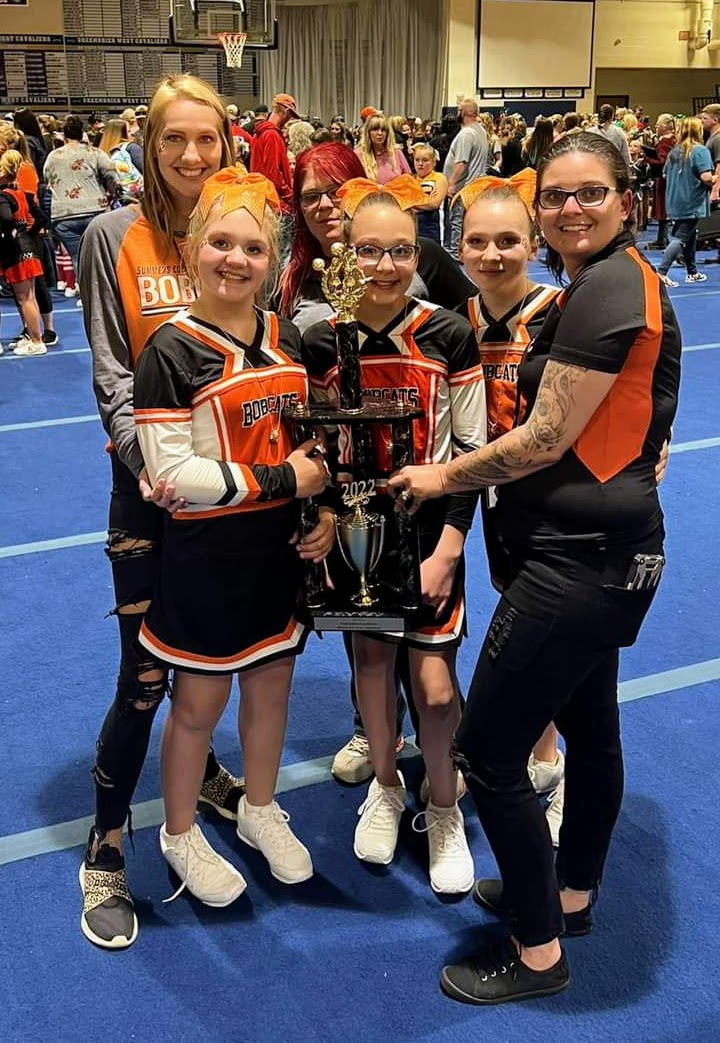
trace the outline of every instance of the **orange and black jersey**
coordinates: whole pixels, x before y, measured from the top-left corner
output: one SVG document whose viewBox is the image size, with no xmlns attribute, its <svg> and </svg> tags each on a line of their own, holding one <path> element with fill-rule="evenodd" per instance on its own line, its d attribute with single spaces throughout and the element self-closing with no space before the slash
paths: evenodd
<svg viewBox="0 0 720 1043">
<path fill-rule="evenodd" d="M 138 363 L 135 376 L 135 417 L 140 445 L 152 484 L 163 478 L 174 485 L 177 496 L 187 499 L 188 506 L 173 518 L 209 518 L 230 512 L 261 509 L 293 498 L 296 490 L 294 471 L 285 460 L 293 449 L 292 434 L 281 415 L 284 409 L 307 401 L 307 377 L 300 360 L 300 337 L 292 323 L 257 309 L 257 332 L 251 344 L 244 344 L 215 327 L 182 311 L 154 333 Z"/>
<path fill-rule="evenodd" d="M 512 429 L 515 424 L 517 397 L 517 378 L 518 368 L 530 343 L 542 327 L 552 302 L 560 289 L 539 284 L 497 321 L 487 311 L 479 293 L 470 298 L 457 308 L 457 312 L 468 319 L 475 332 L 485 381 L 489 442 Z"/>
<path fill-rule="evenodd" d="M 518 374 L 518 391 L 526 401 L 521 423 L 531 412 L 545 365 L 550 360 L 619 376 L 573 446 L 552 466 L 498 489 L 498 506 L 503 534 L 512 539 L 569 537 L 622 542 L 636 539 L 654 531 L 662 521 L 655 479 L 655 466 L 676 412 L 680 372 L 681 342 L 678 324 L 666 293 L 655 272 L 637 250 L 630 234 L 623 233 L 590 261 L 556 299 L 542 329 L 526 353 Z"/>
<path fill-rule="evenodd" d="M 379 332 L 358 323 L 360 350 L 361 381 L 364 398 L 404 403 L 422 408 L 426 416 L 413 422 L 415 463 L 447 463 L 456 456 L 485 444 L 487 432 L 485 391 L 475 337 L 467 321 L 457 314 L 410 297 L 403 311 Z M 303 358 L 309 375 L 311 394 L 316 401 L 337 403 L 339 390 L 336 340 L 332 321 L 324 321 L 309 328 L 303 336 Z M 447 498 L 445 521 L 464 532 L 469 529 L 477 497 L 472 493 Z M 338 467 L 344 471 L 352 471 L 351 449 L 347 430 L 340 428 L 338 436 Z M 377 473 L 380 478 L 388 476 L 391 464 L 389 454 L 378 453 Z"/>
</svg>

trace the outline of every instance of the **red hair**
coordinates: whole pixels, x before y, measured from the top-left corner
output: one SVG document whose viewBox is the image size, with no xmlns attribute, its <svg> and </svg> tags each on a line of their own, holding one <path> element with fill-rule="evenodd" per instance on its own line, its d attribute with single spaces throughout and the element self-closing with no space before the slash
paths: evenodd
<svg viewBox="0 0 720 1043">
<path fill-rule="evenodd" d="M 311 272 L 313 259 L 322 253 L 320 246 L 306 225 L 300 203 L 300 197 L 306 177 L 310 174 L 317 178 L 339 186 L 351 178 L 366 176 L 361 161 L 347 145 L 336 142 L 326 142 L 310 148 L 299 155 L 296 160 L 293 185 L 296 219 L 296 228 L 291 259 L 280 279 L 280 313 L 289 317 L 301 293 L 302 287 Z"/>
</svg>

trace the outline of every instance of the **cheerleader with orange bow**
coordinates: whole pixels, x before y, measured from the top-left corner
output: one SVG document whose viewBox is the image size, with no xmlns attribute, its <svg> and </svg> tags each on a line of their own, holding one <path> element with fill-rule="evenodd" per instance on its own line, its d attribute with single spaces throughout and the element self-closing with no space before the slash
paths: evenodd
<svg viewBox="0 0 720 1043">
<path fill-rule="evenodd" d="M 428 834 L 431 887 L 438 893 L 461 893 L 471 888 L 475 874 L 457 798 L 457 777 L 450 760 L 450 742 L 460 715 L 454 656 L 465 631 L 463 546 L 477 498 L 463 494 L 442 499 L 418 515 L 421 555 L 421 581 L 425 613 L 412 632 L 401 634 L 353 633 L 353 652 L 358 700 L 376 776 L 359 811 L 354 843 L 355 855 L 365 861 L 388 865 L 393 859 L 406 798 L 405 784 L 396 764 L 397 725 L 394 668 L 399 643 L 407 645 L 413 699 L 419 716 L 418 733 L 430 783 L 427 806 L 414 821 L 415 828 Z M 426 198 L 415 178 L 403 174 L 382 186 L 361 177 L 350 180 L 338 190 L 339 203 L 348 219 L 348 240 L 369 283 L 358 310 L 361 383 L 365 396 L 410 402 L 423 408 L 426 415 L 413 426 L 417 461 L 444 462 L 485 443 L 487 427 L 484 384 L 473 330 L 462 316 L 406 295 L 418 264 L 417 226 L 412 210 Z M 309 374 L 312 394 L 319 400 L 337 400 L 338 376 L 335 336 L 330 319 L 308 328 L 303 337 L 303 358 Z M 372 510 L 386 514 L 394 509 L 386 487 L 392 462 L 379 458 Z M 339 480 L 352 480 L 352 451 L 341 431 L 337 446 Z"/>
<path fill-rule="evenodd" d="M 476 179 L 458 193 L 465 210 L 460 256 L 466 272 L 480 290 L 458 310 L 469 319 L 476 335 L 486 386 L 489 443 L 514 427 L 517 413 L 517 373 L 528 347 L 540 329 L 560 288 L 537 283 L 529 276 L 528 264 L 537 257 L 539 238 L 534 216 L 536 172 L 528 167 L 507 179 L 488 176 Z M 554 846 L 558 845 L 564 805 L 564 756 L 558 748 L 556 728 L 551 724 L 535 746 L 528 767 L 531 783 L 547 803 L 546 816 Z M 499 538 L 495 518 L 495 491 L 487 488 L 481 496 L 483 526 L 492 582 L 501 591 L 508 567 L 505 551 Z"/>
<path fill-rule="evenodd" d="M 300 360 L 299 334 L 291 324 L 255 304 L 277 263 L 279 201 L 274 186 L 262 176 L 226 168 L 207 179 L 190 221 L 186 260 L 197 286 L 197 299 L 156 331 L 140 358 L 135 378 L 135 417 L 141 450 L 153 486 L 164 479 L 185 506 L 167 517 L 158 587 L 140 632 L 141 645 L 175 672 L 174 693 L 163 736 L 162 769 L 166 820 L 159 833 L 162 852 L 184 886 L 209 906 L 225 906 L 241 894 L 247 884 L 237 869 L 211 849 L 194 820 L 211 735 L 228 701 L 233 672 L 240 675 L 239 733 L 244 755 L 246 790 L 238 808 L 237 831 L 241 840 L 264 854 L 274 877 L 289 885 L 308 879 L 313 871 L 310 854 L 288 827 L 288 816 L 273 799 L 284 738 L 294 658 L 303 648 L 307 631 L 296 615 L 301 582 L 301 558 L 322 561 L 333 543 L 333 512 L 322 509 L 319 523 L 296 550 L 300 498 L 320 493 L 328 476 L 316 439 L 294 449 L 282 409 L 307 400 L 307 377 Z"/>
</svg>

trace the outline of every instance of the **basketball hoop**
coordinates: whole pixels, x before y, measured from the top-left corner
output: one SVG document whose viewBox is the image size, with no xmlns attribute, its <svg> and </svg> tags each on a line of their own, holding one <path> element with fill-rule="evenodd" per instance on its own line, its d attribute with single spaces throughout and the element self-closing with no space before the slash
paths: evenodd
<svg viewBox="0 0 720 1043">
<path fill-rule="evenodd" d="M 226 57 L 226 64 L 228 68 L 241 68 L 243 55 L 248 33 L 230 33 L 224 32 L 217 34 L 218 41 L 223 46 Z"/>
</svg>

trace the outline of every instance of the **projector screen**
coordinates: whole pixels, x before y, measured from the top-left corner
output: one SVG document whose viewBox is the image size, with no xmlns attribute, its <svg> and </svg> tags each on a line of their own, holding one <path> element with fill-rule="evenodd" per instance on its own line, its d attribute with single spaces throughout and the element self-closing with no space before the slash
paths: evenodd
<svg viewBox="0 0 720 1043">
<path fill-rule="evenodd" d="M 479 7 L 479 37 L 478 88 L 509 87 L 589 87 L 591 82 L 594 0 L 483 0 Z"/>
</svg>

